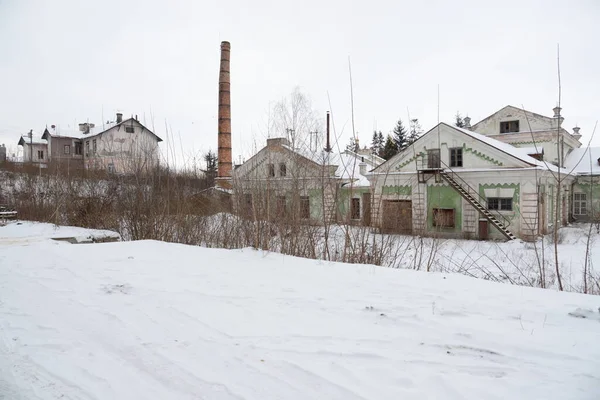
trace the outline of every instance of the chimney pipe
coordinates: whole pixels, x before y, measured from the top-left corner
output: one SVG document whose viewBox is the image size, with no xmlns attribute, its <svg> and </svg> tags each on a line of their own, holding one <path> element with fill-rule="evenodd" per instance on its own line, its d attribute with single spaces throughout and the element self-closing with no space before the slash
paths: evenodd
<svg viewBox="0 0 600 400">
<path fill-rule="evenodd" d="M 116 123 L 120 123 L 122 122 L 122 118 L 123 114 L 121 113 L 116 113 Z"/>
<path fill-rule="evenodd" d="M 327 111 L 326 118 L 326 146 L 325 151 L 327 152 L 331 152 L 330 139 L 330 115 L 329 111 Z"/>
<path fill-rule="evenodd" d="M 231 177 L 232 164 L 231 147 L 231 116 L 230 93 L 230 43 L 224 40 L 221 44 L 221 56 L 220 63 L 219 86 L 218 123 L 218 178 L 227 178 Z"/>
<path fill-rule="evenodd" d="M 577 127 L 577 126 L 573 128 L 573 131 L 575 135 L 579 135 L 580 127 Z"/>
</svg>

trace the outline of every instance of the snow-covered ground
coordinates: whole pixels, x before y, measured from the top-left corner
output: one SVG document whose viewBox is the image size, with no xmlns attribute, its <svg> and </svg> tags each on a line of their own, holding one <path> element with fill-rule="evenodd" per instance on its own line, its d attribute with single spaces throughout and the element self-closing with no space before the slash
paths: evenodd
<svg viewBox="0 0 600 400">
<path fill-rule="evenodd" d="M 34 242 L 44 241 L 48 239 L 63 240 L 69 239 L 78 243 L 84 243 L 120 240 L 120 235 L 112 231 L 91 229 L 67 226 L 59 226 L 47 223 L 43 223 L 28 221 L 8 221 L 0 225 L 0 246 L 4 246 L 14 244 L 28 244 Z"/>
<path fill-rule="evenodd" d="M 511 399 L 598 399 L 600 395 L 600 297 L 488 282 L 459 275 L 314 261 L 252 250 L 221 250 L 150 241 L 74 245 L 46 239 L 54 234 L 35 224 L 0 228 L 0 398 L 12 399 Z"/>
</svg>

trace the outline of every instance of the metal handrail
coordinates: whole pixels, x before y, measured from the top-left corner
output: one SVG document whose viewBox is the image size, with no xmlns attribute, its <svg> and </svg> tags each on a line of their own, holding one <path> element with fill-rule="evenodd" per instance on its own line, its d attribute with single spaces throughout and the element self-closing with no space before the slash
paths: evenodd
<svg viewBox="0 0 600 400">
<path fill-rule="evenodd" d="M 510 220 L 496 210 L 490 210 L 488 207 L 487 199 L 479 193 L 476 189 L 472 187 L 452 169 L 442 161 L 440 159 L 440 163 L 444 168 L 444 172 L 450 172 L 451 176 L 455 181 L 459 181 L 459 185 L 469 194 L 471 195 L 471 192 L 475 194 L 479 200 L 478 200 L 485 209 L 487 211 L 499 220 L 501 220 L 502 224 L 507 227 L 511 224 Z"/>
</svg>

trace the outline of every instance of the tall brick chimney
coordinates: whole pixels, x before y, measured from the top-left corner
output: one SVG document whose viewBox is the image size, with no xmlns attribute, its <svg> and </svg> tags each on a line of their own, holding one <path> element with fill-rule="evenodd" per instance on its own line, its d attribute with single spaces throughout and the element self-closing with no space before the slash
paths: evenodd
<svg viewBox="0 0 600 400">
<path fill-rule="evenodd" d="M 218 174 L 217 179 L 226 180 L 231 177 L 232 163 L 231 140 L 231 114 L 230 91 L 230 43 L 224 40 L 221 44 L 221 58 L 220 63 L 219 86 L 218 123 Z"/>
</svg>

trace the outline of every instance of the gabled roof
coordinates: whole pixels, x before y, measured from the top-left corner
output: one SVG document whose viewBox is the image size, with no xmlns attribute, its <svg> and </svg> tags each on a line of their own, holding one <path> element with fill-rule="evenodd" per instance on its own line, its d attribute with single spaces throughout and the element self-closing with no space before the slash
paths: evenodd
<svg viewBox="0 0 600 400">
<path fill-rule="evenodd" d="M 437 132 L 437 128 L 442 125 L 459 132 L 483 143 L 514 158 L 531 166 L 554 170 L 559 168 L 541 161 L 540 161 L 528 155 L 526 149 L 515 147 L 507 143 L 502 142 L 487 136 L 463 128 L 459 128 L 442 122 L 431 129 L 422 135 L 411 145 L 404 150 L 393 157 L 383 164 L 373 170 L 374 172 L 383 166 L 392 162 L 421 141 L 430 134 Z"/>
<path fill-rule="evenodd" d="M 362 162 L 363 156 L 351 152 L 335 153 L 337 152 L 327 152 L 323 150 L 312 151 L 305 148 L 293 148 L 288 144 L 281 144 L 278 146 L 295 155 L 298 156 L 312 164 L 316 167 L 331 166 L 337 166 L 334 174 L 336 178 L 346 181 L 356 187 L 365 186 L 369 186 L 370 184 L 366 177 L 360 173 L 360 165 Z M 262 152 L 268 150 L 270 146 L 265 146 L 258 152 L 243 164 L 251 163 L 255 160 L 252 159 Z M 365 160 L 369 157 L 364 156 L 366 165 L 372 164 L 375 160 Z"/>
<path fill-rule="evenodd" d="M 497 114 L 501 112 L 506 109 L 510 109 L 518 113 L 526 114 L 527 116 L 532 117 L 550 120 L 554 118 L 545 116 L 525 110 L 521 108 L 510 105 L 508 105 L 496 111 L 495 112 L 474 124 L 472 125 L 474 129 L 478 124 L 479 124 L 493 117 Z"/>
<path fill-rule="evenodd" d="M 565 164 L 565 169 L 579 175 L 600 175 L 600 167 L 599 163 L 600 155 L 600 147 L 586 147 L 575 149 L 568 155 Z"/>
<path fill-rule="evenodd" d="M 90 128 L 90 133 L 85 133 L 78 130 L 63 129 L 59 128 L 53 132 L 49 132 L 47 128 L 41 138 L 46 140 L 50 137 L 61 137 L 77 139 L 81 140 L 97 136 L 115 127 L 121 126 L 130 121 L 134 121 L 141 126 L 151 134 L 155 136 L 160 143 L 163 140 L 153 132 L 146 127 L 141 123 L 133 118 L 129 118 L 119 123 L 113 122 L 109 122 Z"/>
<path fill-rule="evenodd" d="M 32 144 L 36 144 L 47 145 L 47 143 L 43 142 L 41 138 L 37 138 L 35 137 L 35 133 L 33 133 L 33 138 L 31 138 L 27 135 L 21 135 L 21 136 L 18 142 L 18 145 L 22 146 Z"/>
<path fill-rule="evenodd" d="M 499 150 L 513 157 L 531 165 L 540 166 L 545 166 L 545 163 L 534 158 L 529 155 L 527 150 L 522 148 L 518 148 L 507 143 L 502 142 L 484 135 L 475 132 L 470 130 L 449 125 L 445 123 L 440 123 L 465 134 L 473 138 Z"/>
</svg>

